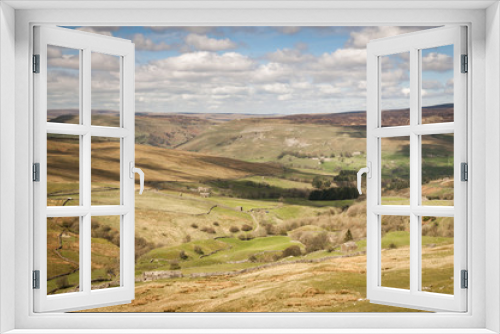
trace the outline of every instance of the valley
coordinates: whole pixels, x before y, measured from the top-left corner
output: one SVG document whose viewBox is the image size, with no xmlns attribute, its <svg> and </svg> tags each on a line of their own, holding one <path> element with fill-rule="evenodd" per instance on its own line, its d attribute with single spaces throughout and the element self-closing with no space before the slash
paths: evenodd
<svg viewBox="0 0 500 334">
<path fill-rule="evenodd" d="M 260 116 L 167 114 L 140 113 L 136 114 L 136 163 L 146 174 L 146 188 L 143 195 L 136 194 L 136 298 L 131 304 L 88 310 L 92 312 L 390 312 L 411 310 L 373 304 L 366 299 L 366 198 L 355 191 L 355 172 L 366 164 L 366 124 L 364 111 L 350 113 L 277 116 L 271 115 Z M 422 229 L 424 275 L 422 281 L 427 292 L 453 293 L 453 221 L 443 217 L 424 217 Z M 78 218 L 50 218 L 48 234 L 49 290 L 53 294 L 78 290 L 78 253 L 79 233 Z M 78 140 L 69 136 L 48 135 L 48 205 L 79 205 Z M 423 200 L 429 205 L 453 205 L 453 135 L 423 137 Z M 98 289 L 119 286 L 119 217 L 96 217 L 92 217 L 92 287 Z M 385 204 L 406 204 L 409 197 L 409 144 L 406 138 L 394 137 L 382 143 L 382 199 Z M 397 217 L 382 217 L 382 254 L 384 263 L 383 282 L 389 286 L 404 288 L 404 278 L 409 269 L 409 228 L 406 221 Z M 92 205 L 116 204 L 119 193 L 119 143 L 101 138 L 92 143 Z M 449 106 L 426 110 L 423 114 L 433 120 L 449 121 L 454 115 Z M 57 111 L 49 116 L 49 121 L 77 122 L 75 112 Z M 117 113 L 103 111 L 95 115 L 96 124 L 117 123 Z"/>
</svg>

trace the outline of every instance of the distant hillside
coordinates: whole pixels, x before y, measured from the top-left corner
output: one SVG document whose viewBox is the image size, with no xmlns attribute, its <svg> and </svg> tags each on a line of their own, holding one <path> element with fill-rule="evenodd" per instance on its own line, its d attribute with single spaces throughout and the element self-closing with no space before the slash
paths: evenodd
<svg viewBox="0 0 500 334">
<path fill-rule="evenodd" d="M 299 123 L 320 124 L 340 126 L 366 126 L 366 111 L 354 111 L 352 112 L 321 114 L 309 114 L 289 115 L 280 118 L 291 120 Z M 422 119 L 424 123 L 453 122 L 453 104 L 444 104 L 435 106 L 425 107 L 422 108 Z M 382 114 L 382 123 L 386 126 L 406 125 L 409 121 L 409 109 L 397 109 L 395 110 L 384 110 Z"/>
<path fill-rule="evenodd" d="M 148 181 L 178 181 L 197 182 L 221 179 L 241 178 L 246 176 L 261 175 L 273 175 L 283 173 L 282 168 L 277 165 L 246 162 L 223 157 L 218 157 L 201 154 L 154 147 L 138 144 L 135 149 L 136 163 L 146 174 Z M 78 181 L 78 144 L 67 139 L 59 138 L 50 138 L 48 142 L 47 171 L 50 180 L 60 182 L 73 182 Z M 92 143 L 92 153 L 93 157 L 92 166 L 97 172 L 93 176 L 94 181 L 104 182 L 113 181 L 119 178 L 119 170 L 109 159 L 119 154 L 119 144 L 111 142 Z M 73 152 L 69 157 L 68 152 Z"/>
<path fill-rule="evenodd" d="M 160 147 L 169 148 L 174 148 L 188 142 L 216 124 L 212 121 L 201 118 L 186 116 L 188 115 L 171 114 L 137 113 L 135 118 L 136 144 L 143 144 Z"/>
<path fill-rule="evenodd" d="M 309 158 L 307 162 L 311 167 L 318 166 L 319 161 L 312 161 L 313 158 L 324 157 L 330 158 L 345 152 L 360 152 L 366 150 L 366 129 L 361 126 L 332 126 L 312 117 L 305 121 L 288 116 L 281 118 L 251 119 L 236 120 L 215 125 L 199 136 L 180 146 L 176 149 L 228 157 L 247 161 L 264 162 L 269 161 L 290 162 L 297 158 Z M 286 154 L 291 156 L 285 158 Z M 304 160 L 301 164 L 307 163 Z"/>
<path fill-rule="evenodd" d="M 175 114 L 141 113 L 136 113 L 135 118 L 135 129 L 136 143 L 167 148 L 174 148 L 189 141 L 203 132 L 215 123 L 209 120 L 198 117 L 193 117 L 185 115 Z M 63 109 L 59 110 L 49 110 L 47 120 L 50 122 L 75 124 L 79 123 L 78 110 L 72 109 Z M 92 113 L 92 124 L 103 126 L 119 126 L 119 120 L 118 113 L 114 111 L 99 110 Z"/>
</svg>

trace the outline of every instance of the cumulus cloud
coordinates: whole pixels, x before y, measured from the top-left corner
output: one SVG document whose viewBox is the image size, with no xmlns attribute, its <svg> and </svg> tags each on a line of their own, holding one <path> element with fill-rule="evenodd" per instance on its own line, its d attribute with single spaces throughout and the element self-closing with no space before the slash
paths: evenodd
<svg viewBox="0 0 500 334">
<path fill-rule="evenodd" d="M 284 113 L 333 112 L 364 109 L 366 98 L 366 43 L 369 39 L 413 31 L 417 28 L 371 27 L 351 28 L 347 29 L 348 40 L 344 46 L 319 54 L 308 50 L 310 41 L 292 37 L 296 40 L 284 47 L 276 49 L 265 49 L 269 53 L 254 55 L 236 47 L 243 45 L 235 36 L 247 33 L 260 34 L 264 32 L 275 34 L 278 28 L 248 27 L 234 27 L 235 35 L 223 35 L 228 28 L 200 27 L 151 27 L 157 34 L 150 35 L 137 34 L 133 36 L 137 50 L 161 51 L 169 49 L 182 52 L 160 59 L 154 59 L 136 66 L 136 107 L 138 111 L 177 112 L 213 112 Z M 385 106 L 398 109 L 408 103 L 409 90 L 408 61 L 403 54 L 383 60 L 382 88 Z M 93 72 L 93 101 L 102 109 L 110 108 L 118 102 L 119 64 L 97 54 L 92 58 Z M 49 83 L 55 93 L 59 89 L 78 87 L 78 60 L 78 56 L 74 54 L 65 54 L 59 50 L 48 50 L 49 65 L 61 74 Z M 423 83 L 426 101 L 448 102 L 453 90 L 452 78 L 448 81 L 433 78 Z M 326 27 L 285 27 L 281 33 L 296 34 L 302 29 L 316 29 L 318 34 L 333 34 Z M 433 61 L 447 62 L 443 55 L 428 53 L 422 63 L 432 65 Z M 432 66 L 433 76 L 441 76 L 445 68 Z M 361 36 L 363 31 L 370 36 Z M 179 49 L 182 44 L 185 48 Z"/>
<path fill-rule="evenodd" d="M 78 70 L 80 65 L 80 59 L 79 54 L 66 54 L 62 52 L 63 48 L 53 46 L 49 46 L 47 50 L 47 56 L 48 66 L 53 68 L 57 68 Z M 93 71 L 97 70 L 106 71 L 120 71 L 120 62 L 119 57 L 95 52 L 92 52 L 91 57 L 91 67 Z"/>
<path fill-rule="evenodd" d="M 152 42 L 154 41 L 148 38 L 147 38 L 142 34 L 135 34 L 132 39 L 132 41 L 135 45 L 136 50 L 151 51 L 162 51 L 171 49 L 171 46 L 167 44 L 163 41 L 158 43 Z"/>
<path fill-rule="evenodd" d="M 311 55 L 304 54 L 298 49 L 291 49 L 285 48 L 283 49 L 279 49 L 274 52 L 267 54 L 267 58 L 272 61 L 282 63 L 299 63 L 312 60 L 315 58 Z"/>
<path fill-rule="evenodd" d="M 443 72 L 448 71 L 453 69 L 453 60 L 451 56 L 440 53 L 435 52 L 431 52 L 422 58 L 422 71 L 432 71 Z"/>
<path fill-rule="evenodd" d="M 195 34 L 190 34 L 185 37 L 185 42 L 188 46 L 201 51 L 221 51 L 234 49 L 238 46 L 228 38 L 224 39 L 217 39 L 211 38 L 205 35 Z"/>
</svg>

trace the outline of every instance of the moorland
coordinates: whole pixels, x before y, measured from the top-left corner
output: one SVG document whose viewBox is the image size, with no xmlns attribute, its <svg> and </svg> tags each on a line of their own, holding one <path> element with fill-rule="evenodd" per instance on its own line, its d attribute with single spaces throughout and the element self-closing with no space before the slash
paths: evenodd
<svg viewBox="0 0 500 334">
<path fill-rule="evenodd" d="M 355 190 L 355 172 L 366 164 L 366 116 L 364 112 L 294 115 L 184 114 L 136 113 L 136 163 L 146 174 L 146 188 L 142 196 L 136 195 L 136 239 L 135 243 L 136 299 L 130 304 L 90 310 L 94 312 L 360 312 L 411 311 L 406 309 L 372 304 L 366 298 L 366 198 Z M 453 219 L 440 217 L 422 217 L 422 289 L 429 292 L 453 293 Z M 79 219 L 70 217 L 48 219 L 48 293 L 63 293 L 78 290 Z M 79 205 L 79 137 L 48 134 L 47 140 L 48 205 Z M 422 201 L 428 205 L 453 205 L 453 135 L 434 135 L 422 137 Z M 92 289 L 108 288 L 119 285 L 119 268 L 120 226 L 119 217 L 96 217 L 92 217 Z M 408 289 L 409 257 L 409 224 L 406 217 L 386 216 L 382 218 L 382 285 Z M 382 140 L 382 204 L 409 204 L 409 138 L 396 137 Z M 99 137 L 92 140 L 92 205 L 119 204 L 119 141 Z M 453 121 L 453 105 L 443 105 L 423 109 L 422 116 L 428 123 Z M 73 110 L 49 111 L 49 122 L 78 123 L 78 113 Z M 119 125 L 117 114 L 109 111 L 94 111 L 92 118 L 93 125 Z M 394 110 L 383 113 L 383 125 L 399 125 L 406 111 Z"/>
</svg>

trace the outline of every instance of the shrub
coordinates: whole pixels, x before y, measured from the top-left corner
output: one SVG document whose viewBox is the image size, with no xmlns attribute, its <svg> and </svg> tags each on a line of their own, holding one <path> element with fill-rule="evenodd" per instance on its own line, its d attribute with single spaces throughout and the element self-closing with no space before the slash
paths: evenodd
<svg viewBox="0 0 500 334">
<path fill-rule="evenodd" d="M 344 237 L 344 242 L 348 242 L 354 239 L 353 238 L 351 231 L 350 230 L 350 229 L 348 229 Z"/>
<path fill-rule="evenodd" d="M 236 233 L 240 231 L 240 229 L 236 226 L 231 226 L 229 230 L 231 233 Z"/>
<path fill-rule="evenodd" d="M 245 224 L 243 224 L 241 228 L 242 231 L 250 231 L 254 228 L 252 226 Z"/>
<path fill-rule="evenodd" d="M 188 255 L 186 254 L 184 250 L 181 250 L 179 254 L 179 258 L 182 260 L 186 260 L 188 259 Z"/>
<path fill-rule="evenodd" d="M 135 239 L 135 259 L 136 261 L 143 255 L 147 253 L 151 250 L 155 248 L 155 244 L 148 242 L 145 238 L 136 236 Z"/>
<path fill-rule="evenodd" d="M 253 263 L 254 263 L 258 262 L 257 257 L 255 255 L 251 255 L 248 260 Z"/>
<path fill-rule="evenodd" d="M 314 236 L 306 238 L 305 242 L 306 246 L 306 252 L 309 253 L 316 251 L 321 250 L 326 248 L 328 244 L 328 237 L 326 232 L 322 232 Z"/>
<path fill-rule="evenodd" d="M 175 261 L 174 261 L 170 263 L 170 270 L 177 270 L 181 269 L 181 267 L 179 263 Z"/>
<path fill-rule="evenodd" d="M 191 241 L 191 237 L 190 235 L 186 235 L 183 240 L 184 243 L 189 243 Z"/>
<path fill-rule="evenodd" d="M 192 228 L 197 229 L 198 227 L 199 226 L 195 223 L 192 223 L 191 226 Z"/>
<path fill-rule="evenodd" d="M 219 223 L 217 222 L 213 222 L 214 227 L 215 226 L 219 226 Z"/>
<path fill-rule="evenodd" d="M 202 231 L 206 233 L 213 234 L 217 233 L 216 232 L 212 227 L 205 227 L 207 226 L 203 227 L 202 226 L 201 231 Z"/>
<path fill-rule="evenodd" d="M 396 249 L 397 247 L 397 245 L 393 243 L 392 242 L 389 246 L 389 249 Z"/>
<path fill-rule="evenodd" d="M 301 251 L 300 247 L 296 245 L 294 245 L 287 247 L 282 253 L 282 257 L 287 257 L 291 256 L 295 257 L 297 256 L 301 256 Z"/>
<path fill-rule="evenodd" d="M 194 247 L 194 252 L 200 255 L 203 255 L 204 253 L 204 252 L 200 246 L 196 245 Z"/>
</svg>

